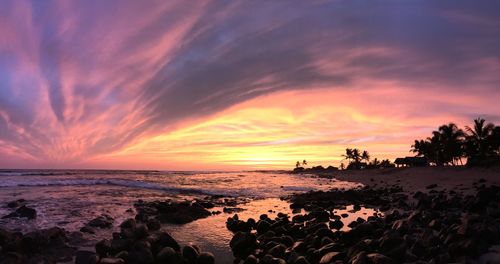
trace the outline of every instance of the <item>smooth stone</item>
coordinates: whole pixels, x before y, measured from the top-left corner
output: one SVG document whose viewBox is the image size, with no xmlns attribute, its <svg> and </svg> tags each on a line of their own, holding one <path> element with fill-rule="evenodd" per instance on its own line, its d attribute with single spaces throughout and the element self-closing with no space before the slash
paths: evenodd
<svg viewBox="0 0 500 264">
<path fill-rule="evenodd" d="M 23 205 L 14 211 L 14 212 L 7 215 L 1 218 L 15 218 L 15 217 L 19 218 L 23 218 L 24 217 L 30 219 L 35 219 L 37 215 L 37 213 L 35 209 L 27 207 L 28 206 Z"/>
<path fill-rule="evenodd" d="M 99 263 L 100 264 L 125 264 L 125 261 L 123 259 L 119 258 L 102 258 Z"/>
<path fill-rule="evenodd" d="M 199 253 L 197 249 L 190 245 L 186 246 L 184 246 L 182 250 L 182 256 L 188 260 L 189 262 L 194 263 L 198 257 Z"/>
<path fill-rule="evenodd" d="M 121 228 L 135 228 L 136 226 L 136 220 L 131 218 L 124 220 L 120 225 Z"/>
<path fill-rule="evenodd" d="M 78 250 L 75 254 L 75 264 L 93 264 L 97 263 L 97 257 L 95 253 L 91 251 L 85 250 Z"/>
<path fill-rule="evenodd" d="M 305 257 L 301 256 L 299 256 L 295 261 L 293 264 L 310 264 L 310 263 Z"/>
<path fill-rule="evenodd" d="M 331 263 L 336 260 L 341 260 L 342 258 L 342 256 L 340 252 L 329 252 L 322 257 L 319 262 L 321 264 L 327 264 Z"/>
<path fill-rule="evenodd" d="M 107 228 L 111 227 L 114 221 L 113 218 L 107 215 L 102 215 L 95 218 L 88 222 L 88 225 L 92 227 Z"/>
<path fill-rule="evenodd" d="M 244 260 L 243 264 L 255 264 L 259 263 L 259 261 L 254 255 L 250 255 Z"/>
<path fill-rule="evenodd" d="M 369 263 L 378 264 L 394 264 L 395 262 L 390 258 L 386 256 L 379 253 L 371 253 L 366 255 L 367 259 L 368 259 Z"/>
<path fill-rule="evenodd" d="M 183 261 L 182 257 L 179 252 L 176 252 L 173 248 L 169 247 L 165 247 L 157 254 L 156 259 L 157 263 L 162 263 L 179 264 L 183 263 Z"/>
<path fill-rule="evenodd" d="M 215 258 L 213 254 L 208 252 L 201 252 L 198 256 L 198 258 L 196 262 L 198 264 L 214 264 L 215 262 Z"/>
</svg>

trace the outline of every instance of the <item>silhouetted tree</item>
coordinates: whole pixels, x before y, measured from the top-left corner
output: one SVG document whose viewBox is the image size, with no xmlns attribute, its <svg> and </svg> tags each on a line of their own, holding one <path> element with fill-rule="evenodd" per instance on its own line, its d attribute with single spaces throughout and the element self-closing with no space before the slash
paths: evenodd
<svg viewBox="0 0 500 264">
<path fill-rule="evenodd" d="M 353 159 L 355 163 L 359 163 L 361 160 L 361 154 L 359 150 L 360 149 L 354 148 L 352 151 L 352 159 Z"/>
<path fill-rule="evenodd" d="M 369 153 L 365 150 L 362 152 L 361 159 L 366 161 L 368 163 L 370 159 L 370 157 Z"/>
<path fill-rule="evenodd" d="M 298 161 L 296 162 L 296 166 L 294 167 L 299 168 L 301 163 Z"/>
<path fill-rule="evenodd" d="M 302 165 L 305 166 L 307 165 L 307 161 L 305 159 L 302 161 Z"/>
<path fill-rule="evenodd" d="M 484 119 L 478 118 L 474 120 L 474 125 L 472 128 L 468 126 L 465 127 L 465 132 L 457 127 L 454 123 L 440 126 L 437 131 L 433 131 L 431 136 L 424 140 L 415 140 L 411 150 L 418 156 L 426 157 L 428 161 L 439 166 L 447 164 L 458 165 L 458 163 L 462 164 L 462 157 L 467 157 L 469 164 L 475 164 L 494 163 L 500 161 L 500 128 L 491 123 L 485 123 Z"/>
<path fill-rule="evenodd" d="M 352 158 L 353 158 L 353 150 L 350 148 L 346 148 L 345 153 L 346 154 L 342 155 L 344 158 L 348 160 L 348 163 L 350 163 Z"/>
<path fill-rule="evenodd" d="M 490 123 L 485 124 L 485 120 L 480 118 L 474 119 L 474 125 L 472 128 L 468 126 L 464 127 L 469 134 L 466 139 L 465 152 L 468 157 L 474 157 L 483 158 L 489 155 L 493 155 L 495 151 L 494 140 L 492 140 L 492 136 L 494 133 L 495 128 L 494 124 Z M 496 151 L 498 152 L 498 146 Z"/>
<path fill-rule="evenodd" d="M 448 123 L 450 124 L 440 126 L 438 130 L 439 144 L 440 146 L 439 151 L 441 151 L 442 160 L 441 161 L 446 164 L 451 162 L 453 166 L 456 165 L 458 160 L 463 156 L 463 142 L 465 136 L 464 132 L 460 129 L 453 123 Z"/>
</svg>

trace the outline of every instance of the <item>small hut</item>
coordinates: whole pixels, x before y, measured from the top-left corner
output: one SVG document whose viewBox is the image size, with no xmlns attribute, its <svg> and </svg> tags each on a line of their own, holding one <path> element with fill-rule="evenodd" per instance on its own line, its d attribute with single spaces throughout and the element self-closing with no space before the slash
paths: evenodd
<svg viewBox="0 0 500 264">
<path fill-rule="evenodd" d="M 419 167 L 428 166 L 429 164 L 427 158 L 423 157 L 406 157 L 402 158 L 396 158 L 394 163 L 395 163 L 397 167 Z"/>
</svg>

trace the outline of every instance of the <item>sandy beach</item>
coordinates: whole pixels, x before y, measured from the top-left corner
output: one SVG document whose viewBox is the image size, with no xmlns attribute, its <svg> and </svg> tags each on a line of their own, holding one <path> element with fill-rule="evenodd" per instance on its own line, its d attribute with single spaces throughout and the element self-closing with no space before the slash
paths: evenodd
<svg viewBox="0 0 500 264">
<path fill-rule="evenodd" d="M 458 191 L 467 191 L 472 190 L 473 184 L 482 178 L 486 180 L 486 184 L 491 184 L 500 185 L 500 166 L 487 168 L 474 168 L 449 166 L 447 167 L 423 167 L 401 168 L 388 168 L 376 170 L 346 170 L 325 174 L 317 174 L 322 177 L 333 178 L 344 181 L 349 181 L 361 183 L 372 188 L 395 185 L 402 187 L 404 191 L 409 192 L 422 191 L 426 189 L 429 185 L 436 184 L 438 188 L 444 188 L 449 190 L 454 189 Z"/>
</svg>

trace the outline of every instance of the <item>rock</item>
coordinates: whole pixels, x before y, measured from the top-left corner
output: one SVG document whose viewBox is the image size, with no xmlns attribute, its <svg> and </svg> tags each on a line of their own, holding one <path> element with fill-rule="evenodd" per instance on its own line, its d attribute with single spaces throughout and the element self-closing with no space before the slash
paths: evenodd
<svg viewBox="0 0 500 264">
<path fill-rule="evenodd" d="M 349 215 L 346 213 L 342 213 L 344 214 L 341 214 L 342 219 L 343 218 L 347 218 Z"/>
<path fill-rule="evenodd" d="M 136 220 L 131 218 L 124 220 L 120 225 L 121 228 L 128 228 L 132 229 L 136 227 Z"/>
<path fill-rule="evenodd" d="M 91 234 L 95 234 L 95 230 L 92 228 L 86 225 L 84 226 L 80 229 L 80 232 L 85 233 Z"/>
<path fill-rule="evenodd" d="M 111 252 L 113 253 L 123 251 L 128 251 L 130 250 L 132 246 L 134 241 L 131 239 L 127 239 L 120 238 L 116 239 L 113 239 L 111 242 Z"/>
<path fill-rule="evenodd" d="M 292 247 L 294 243 L 294 239 L 290 236 L 282 236 L 280 240 L 282 244 L 283 244 L 287 247 Z"/>
<path fill-rule="evenodd" d="M 362 252 L 360 252 L 351 259 L 351 264 L 368 264 L 368 260 L 367 255 L 363 250 Z"/>
<path fill-rule="evenodd" d="M 197 249 L 192 246 L 188 245 L 190 246 L 184 246 L 182 250 L 182 256 L 186 259 L 191 263 L 195 263 L 198 257 L 199 253 Z"/>
<path fill-rule="evenodd" d="M 230 246 L 232 250 L 236 257 L 237 256 L 246 257 L 253 252 L 257 245 L 256 238 L 255 234 L 244 232 L 237 232 L 233 237 L 230 242 Z"/>
<path fill-rule="evenodd" d="M 227 219 L 226 225 L 227 229 L 233 232 L 240 232 L 238 231 L 245 232 L 250 232 L 252 229 L 252 225 L 247 222 L 243 221 L 238 219 L 238 215 L 236 213 L 234 216 Z"/>
<path fill-rule="evenodd" d="M 19 200 L 12 201 L 7 203 L 7 207 L 10 208 L 16 208 L 20 206 L 22 206 L 20 205 L 26 201 L 23 199 L 17 199 Z"/>
<path fill-rule="evenodd" d="M 151 219 L 150 218 L 147 222 L 147 228 L 150 230 L 155 231 L 160 229 L 161 227 L 161 225 L 159 221 L 155 218 Z"/>
<path fill-rule="evenodd" d="M 408 229 L 408 225 L 406 220 L 402 219 L 395 221 L 392 226 L 392 229 L 401 232 L 406 232 Z"/>
<path fill-rule="evenodd" d="M 201 252 L 198 256 L 198 258 L 196 262 L 198 264 L 214 264 L 215 262 L 215 258 L 213 254 L 208 252 Z"/>
<path fill-rule="evenodd" d="M 431 184 L 431 185 L 426 186 L 426 189 L 433 189 L 437 187 L 439 185 L 435 184 Z"/>
<path fill-rule="evenodd" d="M 184 202 L 161 202 L 157 201 L 146 203 L 147 202 L 140 203 L 136 203 L 135 205 L 141 220 L 145 221 L 144 220 L 148 218 L 148 216 L 156 216 L 159 221 L 163 223 L 182 224 L 188 223 L 198 219 L 207 217 L 213 214 L 205 208 L 197 202 L 193 203 L 188 201 Z M 136 220 L 138 217 L 136 215 Z"/>
<path fill-rule="evenodd" d="M 117 258 L 119 258 L 125 260 L 126 264 L 128 261 L 129 257 L 129 253 L 126 251 L 122 251 L 118 253 L 114 256 Z"/>
<path fill-rule="evenodd" d="M 305 257 L 301 256 L 299 256 L 295 261 L 293 264 L 310 264 L 310 263 Z"/>
<path fill-rule="evenodd" d="M 109 240 L 105 239 L 96 243 L 95 247 L 96 251 L 96 252 L 99 256 L 104 257 L 108 255 L 108 254 L 111 250 L 111 243 Z"/>
<path fill-rule="evenodd" d="M 341 245 L 334 242 L 331 243 L 324 246 L 319 249 L 318 250 L 318 251 L 320 255 L 324 255 L 330 252 L 333 252 L 342 250 L 342 246 Z"/>
<path fill-rule="evenodd" d="M 327 264 L 332 263 L 337 260 L 342 260 L 343 258 L 342 254 L 339 252 L 330 252 L 322 256 L 322 257 L 319 262 L 321 264 Z"/>
<path fill-rule="evenodd" d="M 269 254 L 276 258 L 280 258 L 284 257 L 285 252 L 286 250 L 286 246 L 282 244 L 279 244 L 269 249 L 268 254 Z"/>
<path fill-rule="evenodd" d="M 139 224 L 134 230 L 134 237 L 138 240 L 143 239 L 147 237 L 148 237 L 149 231 L 147 226 L 143 224 Z"/>
<path fill-rule="evenodd" d="M 95 253 L 91 251 L 85 250 L 78 250 L 75 255 L 75 264 L 96 264 L 97 262 L 97 257 Z"/>
<path fill-rule="evenodd" d="M 392 264 L 397 263 L 390 258 L 384 255 L 377 253 L 369 253 L 371 254 L 367 254 L 366 257 L 371 264 Z"/>
<path fill-rule="evenodd" d="M 7 215 L 1 218 L 22 218 L 35 219 L 37 215 L 37 214 L 36 210 L 23 205 L 14 211 L 14 212 Z"/>
<path fill-rule="evenodd" d="M 165 247 L 170 247 L 174 249 L 176 251 L 180 251 L 180 247 L 176 240 L 169 234 L 166 232 L 160 232 L 157 236 L 156 240 L 154 241 L 153 245 L 158 248 L 161 249 Z"/>
<path fill-rule="evenodd" d="M 128 260 L 129 263 L 140 264 L 154 264 L 154 258 L 152 253 L 147 243 L 141 242 L 137 242 L 129 253 Z"/>
<path fill-rule="evenodd" d="M 100 264 L 125 264 L 125 261 L 123 259 L 119 258 L 102 258 L 99 263 Z"/>
<path fill-rule="evenodd" d="M 224 207 L 223 210 L 224 213 L 231 214 L 241 212 L 245 210 L 246 209 L 235 207 Z"/>
<path fill-rule="evenodd" d="M 157 263 L 162 263 L 179 264 L 183 263 L 183 261 L 182 257 L 179 252 L 176 252 L 173 248 L 169 247 L 166 247 L 161 250 L 157 253 L 156 259 Z"/>
<path fill-rule="evenodd" d="M 257 233 L 259 234 L 263 234 L 267 231 L 268 231 L 271 225 L 268 221 L 264 220 L 260 220 L 257 225 Z"/>
<path fill-rule="evenodd" d="M 254 255 L 250 255 L 244 260 L 243 264 L 258 264 L 259 262 L 259 261 Z"/>
<path fill-rule="evenodd" d="M 329 222 L 329 227 L 332 229 L 340 230 L 344 225 L 342 221 L 337 219 Z"/>
<path fill-rule="evenodd" d="M 88 222 L 87 226 L 102 228 L 107 228 L 111 227 L 114 221 L 114 220 L 111 216 L 107 215 L 102 215 Z"/>
<path fill-rule="evenodd" d="M 215 207 L 214 203 L 207 201 L 198 201 L 199 204 L 203 207 L 207 209 L 211 209 Z"/>
</svg>

